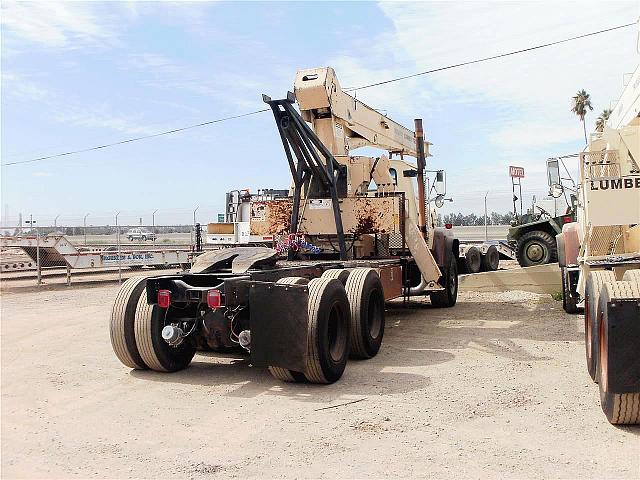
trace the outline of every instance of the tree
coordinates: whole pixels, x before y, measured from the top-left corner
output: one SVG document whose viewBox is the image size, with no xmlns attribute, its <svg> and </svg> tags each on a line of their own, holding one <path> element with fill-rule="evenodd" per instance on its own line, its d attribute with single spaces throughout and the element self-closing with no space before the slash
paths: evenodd
<svg viewBox="0 0 640 480">
<path fill-rule="evenodd" d="M 586 130 L 585 117 L 587 113 L 587 110 L 593 110 L 590 99 L 590 96 L 584 89 L 577 92 L 577 93 L 573 98 L 573 104 L 571 110 L 574 113 L 578 116 L 583 125 L 583 129 L 584 133 L 585 143 L 588 143 L 587 139 Z"/>
<path fill-rule="evenodd" d="M 606 122 L 609 118 L 612 111 L 611 109 L 604 109 L 597 119 L 596 122 L 596 131 L 601 132 L 603 131 L 604 126 Z"/>
</svg>

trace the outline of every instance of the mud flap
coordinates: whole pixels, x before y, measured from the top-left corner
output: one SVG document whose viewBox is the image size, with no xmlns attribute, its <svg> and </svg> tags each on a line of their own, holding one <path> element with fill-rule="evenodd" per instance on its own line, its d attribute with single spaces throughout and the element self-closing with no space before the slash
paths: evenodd
<svg viewBox="0 0 640 480">
<path fill-rule="evenodd" d="M 271 366 L 280 367 L 299 372 L 305 371 L 306 365 L 306 356 L 308 328 L 308 287 L 304 285 L 282 285 L 270 282 L 255 282 L 250 282 L 249 295 L 250 326 L 251 332 L 251 363 L 255 366 Z"/>
<path fill-rule="evenodd" d="M 640 343 L 640 298 L 630 300 L 616 300 L 607 304 L 608 314 L 608 374 L 607 391 L 611 393 L 627 393 L 640 392 L 640 356 L 638 350 Z"/>
</svg>

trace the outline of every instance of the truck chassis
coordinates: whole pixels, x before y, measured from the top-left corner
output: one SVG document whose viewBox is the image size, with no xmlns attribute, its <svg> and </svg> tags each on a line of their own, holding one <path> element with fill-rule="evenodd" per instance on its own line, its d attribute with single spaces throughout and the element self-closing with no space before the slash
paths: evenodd
<svg viewBox="0 0 640 480">
<path fill-rule="evenodd" d="M 150 278 L 134 277 L 123 284 L 112 310 L 110 334 L 114 351 L 122 363 L 132 368 L 172 372 L 186 368 L 198 349 L 221 351 L 239 349 L 248 352 L 252 365 L 266 367 L 277 378 L 284 381 L 306 381 L 314 383 L 333 383 L 342 376 L 348 357 L 366 359 L 376 355 L 382 343 L 385 322 L 384 305 L 387 300 L 421 293 L 415 286 L 420 271 L 411 257 L 340 261 L 277 261 L 275 250 L 262 247 L 237 247 L 204 254 L 207 258 L 198 257 L 191 273 Z M 431 300 L 436 306 L 449 307 L 455 305 L 458 285 L 455 265 L 457 260 L 452 250 L 447 259 L 453 266 L 439 288 L 431 290 Z M 207 266 L 199 272 L 199 261 Z"/>
</svg>

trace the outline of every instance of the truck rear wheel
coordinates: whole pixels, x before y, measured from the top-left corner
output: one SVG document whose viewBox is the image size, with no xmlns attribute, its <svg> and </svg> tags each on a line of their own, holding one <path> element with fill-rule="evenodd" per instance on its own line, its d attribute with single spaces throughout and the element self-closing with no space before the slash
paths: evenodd
<svg viewBox="0 0 640 480">
<path fill-rule="evenodd" d="M 639 289 L 640 289 L 640 269 L 636 269 L 632 270 L 627 270 L 624 274 L 622 280 L 624 281 L 628 281 L 636 284 Z"/>
<path fill-rule="evenodd" d="M 608 282 L 615 282 L 615 277 L 612 271 L 599 270 L 601 271 L 591 271 L 587 279 L 585 287 L 585 309 L 584 313 L 585 329 L 585 344 L 587 365 L 589 374 L 594 381 L 598 382 L 597 373 L 597 357 L 599 326 L 597 313 L 600 295 L 603 285 Z"/>
<path fill-rule="evenodd" d="M 311 383 L 332 383 L 338 380 L 344 372 L 349 352 L 349 332 L 350 316 L 349 301 L 344 287 L 339 280 L 318 278 L 309 281 L 307 356 L 305 376 Z"/>
<path fill-rule="evenodd" d="M 522 235 L 517 241 L 516 257 L 520 266 L 525 267 L 548 264 L 557 261 L 557 246 L 555 238 L 547 232 L 541 231 L 531 231 Z"/>
<path fill-rule="evenodd" d="M 430 299 L 433 306 L 439 308 L 447 308 L 452 307 L 456 304 L 458 289 L 458 282 L 457 263 L 452 254 L 449 263 L 449 267 L 443 272 L 444 280 L 444 290 L 430 293 Z"/>
<path fill-rule="evenodd" d="M 136 344 L 135 335 L 135 318 L 138 301 L 141 297 L 145 297 L 146 277 L 133 277 L 124 282 L 117 293 L 112 309 L 110 321 L 110 337 L 113 350 L 117 357 L 125 366 L 135 369 L 144 369 L 148 368 L 140 355 Z"/>
<path fill-rule="evenodd" d="M 306 380 L 306 378 L 303 373 L 276 366 L 269 366 L 268 369 L 272 376 L 279 380 L 286 382 L 302 382 Z M 309 280 L 303 277 L 286 277 L 280 279 L 276 282 L 277 284 L 296 285 L 307 284 Z"/>
<path fill-rule="evenodd" d="M 330 269 L 322 272 L 321 278 L 336 279 L 340 280 L 343 285 L 346 285 L 348 279 L 350 275 L 350 271 L 346 269 Z"/>
<path fill-rule="evenodd" d="M 376 271 L 371 268 L 355 268 L 348 276 L 345 287 L 349 302 L 351 315 L 350 332 L 351 358 L 370 359 L 378 353 L 383 339 L 385 323 L 384 302 L 384 294 L 382 284 Z"/>
<path fill-rule="evenodd" d="M 598 372 L 601 407 L 608 421 L 613 424 L 640 424 L 640 392 L 620 393 L 614 393 L 609 391 L 607 382 L 609 365 L 608 360 L 609 340 L 608 335 L 609 323 L 607 303 L 614 300 L 633 299 L 640 297 L 640 293 L 637 282 L 620 281 L 605 284 L 599 300 L 599 351 Z"/>
<path fill-rule="evenodd" d="M 174 372 L 186 368 L 194 357 L 197 347 L 191 338 L 184 339 L 182 343 L 176 347 L 170 346 L 162 337 L 162 330 L 165 325 L 167 309 L 160 308 L 157 304 L 149 305 L 145 295 L 140 297 L 137 307 L 135 323 L 135 337 L 139 352 L 146 365 L 153 370 L 161 372 Z"/>
<path fill-rule="evenodd" d="M 497 249 L 494 245 L 488 247 L 485 255 L 483 255 L 481 259 L 482 267 L 482 271 L 495 271 L 499 268 L 499 263 L 500 255 Z"/>
<path fill-rule="evenodd" d="M 482 256 L 480 251 L 477 247 L 471 246 L 465 251 L 464 260 L 465 266 L 467 273 L 478 273 L 482 266 Z"/>
</svg>

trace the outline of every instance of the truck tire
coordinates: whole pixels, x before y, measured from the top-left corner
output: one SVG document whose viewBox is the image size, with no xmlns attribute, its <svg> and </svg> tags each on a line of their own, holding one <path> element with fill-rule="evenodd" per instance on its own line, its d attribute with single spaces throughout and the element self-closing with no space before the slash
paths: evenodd
<svg viewBox="0 0 640 480">
<path fill-rule="evenodd" d="M 547 232 L 541 231 L 531 231 L 524 234 L 517 240 L 516 257 L 520 266 L 525 267 L 548 264 L 557 261 L 557 246 L 555 238 Z"/>
<path fill-rule="evenodd" d="M 622 280 L 625 281 L 631 282 L 636 284 L 638 289 L 640 289 L 640 269 L 636 269 L 632 270 L 627 270 L 624 274 Z"/>
<path fill-rule="evenodd" d="M 499 268 L 499 263 L 500 255 L 497 249 L 493 244 L 487 248 L 486 254 L 481 257 L 481 266 L 482 271 L 495 271 Z"/>
<path fill-rule="evenodd" d="M 137 276 L 129 279 L 122 284 L 116 296 L 112 309 L 110 320 L 110 337 L 113 350 L 120 362 L 129 368 L 138 369 L 144 369 L 148 368 L 139 353 L 136 343 L 135 336 L 135 318 L 138 302 L 141 297 L 145 297 L 146 277 Z"/>
<path fill-rule="evenodd" d="M 608 391 L 607 378 L 609 341 L 608 336 L 608 314 L 607 303 L 613 300 L 626 299 L 634 299 L 640 297 L 640 290 L 635 282 L 618 282 L 606 283 L 600 296 L 598 310 L 600 314 L 599 326 L 600 330 L 599 339 L 599 351 L 598 372 L 601 407 L 610 424 L 640 424 L 640 392 L 614 393 Z"/>
<path fill-rule="evenodd" d="M 333 383 L 341 377 L 344 371 L 349 353 L 349 334 L 350 314 L 349 303 L 345 289 L 339 280 L 318 278 L 309 281 L 308 324 L 307 349 L 307 360 L 304 375 L 310 383 Z"/>
<path fill-rule="evenodd" d="M 309 279 L 304 277 L 285 277 L 280 279 L 275 283 L 279 284 L 294 285 L 305 285 L 309 283 Z"/>
<path fill-rule="evenodd" d="M 351 358 L 368 359 L 373 357 L 378 353 L 383 339 L 385 323 L 384 300 L 384 294 L 382 284 L 378 274 L 373 268 L 354 268 L 348 276 L 345 287 L 349 301 L 351 317 L 350 332 Z"/>
<path fill-rule="evenodd" d="M 186 338 L 178 347 L 173 347 L 166 343 L 162 337 L 162 330 L 165 325 L 166 309 L 162 309 L 156 304 L 149 305 L 145 296 L 141 296 L 137 306 L 135 324 L 135 337 L 139 352 L 146 365 L 151 369 L 160 372 L 175 372 L 187 368 L 194 356 L 197 348 L 191 338 Z"/>
<path fill-rule="evenodd" d="M 598 271 L 591 271 L 587 279 L 585 286 L 585 309 L 584 313 L 585 331 L 585 350 L 588 372 L 592 379 L 597 383 L 597 355 L 599 327 L 597 314 L 599 298 L 604 284 L 608 282 L 615 282 L 615 277 L 613 271 L 602 270 Z"/>
<path fill-rule="evenodd" d="M 479 249 L 473 246 L 471 246 L 465 251 L 464 260 L 467 273 L 478 273 L 482 266 L 482 257 L 481 253 Z"/>
<path fill-rule="evenodd" d="M 268 369 L 272 376 L 279 380 L 286 382 L 302 382 L 306 380 L 306 378 L 303 373 L 276 366 L 269 366 Z M 294 285 L 307 284 L 309 280 L 303 277 L 286 277 L 280 279 L 275 283 L 279 284 Z"/>
<path fill-rule="evenodd" d="M 449 267 L 443 273 L 445 284 L 445 290 L 430 293 L 431 304 L 435 307 L 440 308 L 449 308 L 454 306 L 457 300 L 458 286 L 458 277 L 456 260 L 452 254 L 449 263 Z"/>
<path fill-rule="evenodd" d="M 346 285 L 348 279 L 350 275 L 350 271 L 346 269 L 330 269 L 322 272 L 321 278 L 336 279 L 340 280 L 343 285 Z"/>
<path fill-rule="evenodd" d="M 570 282 L 569 273 L 565 267 L 561 267 L 562 288 L 563 308 L 565 312 L 571 314 L 575 314 L 579 312 L 579 309 L 577 305 L 577 299 L 573 296 L 571 294 Z"/>
</svg>

